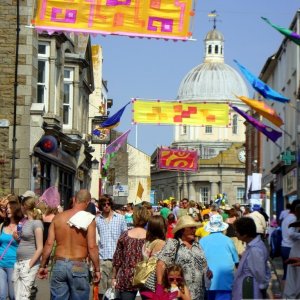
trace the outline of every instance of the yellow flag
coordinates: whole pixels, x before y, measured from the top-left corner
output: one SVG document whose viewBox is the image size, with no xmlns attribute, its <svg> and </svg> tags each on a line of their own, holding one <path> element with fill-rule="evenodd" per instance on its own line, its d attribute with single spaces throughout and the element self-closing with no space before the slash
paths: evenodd
<svg viewBox="0 0 300 300">
<path fill-rule="evenodd" d="M 139 181 L 137 192 L 137 198 L 138 196 L 141 200 L 142 198 L 142 194 L 143 196 L 144 189 L 141 183 Z"/>
<path fill-rule="evenodd" d="M 137 99 L 133 101 L 133 121 L 136 123 L 168 124 L 177 125 L 181 124 L 186 125 L 202 126 L 206 125 L 219 126 L 226 126 L 229 122 L 229 109 L 228 104 L 195 103 L 168 101 L 150 101 Z"/>
</svg>

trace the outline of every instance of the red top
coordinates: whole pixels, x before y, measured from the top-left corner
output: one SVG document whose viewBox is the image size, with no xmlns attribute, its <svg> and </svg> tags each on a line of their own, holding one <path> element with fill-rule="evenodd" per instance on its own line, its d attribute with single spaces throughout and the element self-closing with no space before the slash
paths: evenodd
<svg viewBox="0 0 300 300">
<path fill-rule="evenodd" d="M 174 223 L 167 223 L 167 229 L 166 238 L 174 238 L 174 236 L 173 232 L 172 232 L 176 224 L 176 222 L 172 222 Z"/>
<path fill-rule="evenodd" d="M 116 250 L 114 254 L 113 261 L 113 266 L 117 268 L 116 285 L 116 289 L 123 291 L 134 291 L 138 289 L 134 287 L 133 288 L 132 283 L 134 269 L 137 263 L 143 259 L 142 248 L 145 242 L 145 239 L 132 238 L 128 236 L 128 231 L 125 231 L 120 237 L 117 244 Z"/>
</svg>

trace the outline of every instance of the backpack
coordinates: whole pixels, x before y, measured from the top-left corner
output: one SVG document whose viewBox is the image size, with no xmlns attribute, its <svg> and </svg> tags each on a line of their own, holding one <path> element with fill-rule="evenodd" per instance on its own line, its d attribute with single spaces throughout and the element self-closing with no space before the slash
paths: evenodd
<svg viewBox="0 0 300 300">
<path fill-rule="evenodd" d="M 270 256 L 273 260 L 273 258 L 281 256 L 281 249 L 282 235 L 282 231 L 280 227 L 277 227 L 272 233 L 270 239 Z"/>
</svg>

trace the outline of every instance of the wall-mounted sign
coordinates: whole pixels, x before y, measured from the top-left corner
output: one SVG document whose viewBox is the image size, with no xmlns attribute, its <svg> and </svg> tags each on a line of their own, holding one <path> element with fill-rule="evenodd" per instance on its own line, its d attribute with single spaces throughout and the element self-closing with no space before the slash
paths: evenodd
<svg viewBox="0 0 300 300">
<path fill-rule="evenodd" d="M 110 130 L 111 129 L 105 128 L 101 128 L 100 124 L 102 124 L 107 118 L 108 117 L 103 117 L 101 118 L 96 118 L 92 119 L 92 130 L 91 134 L 92 136 L 92 144 L 109 144 L 111 139 Z"/>
<path fill-rule="evenodd" d="M 296 191 L 297 189 L 297 169 L 295 168 L 289 172 L 285 175 L 283 177 L 283 196 L 290 194 Z"/>
<path fill-rule="evenodd" d="M 113 185 L 113 196 L 126 196 L 127 198 L 128 194 L 128 185 L 122 185 L 118 183 L 119 184 Z"/>
</svg>

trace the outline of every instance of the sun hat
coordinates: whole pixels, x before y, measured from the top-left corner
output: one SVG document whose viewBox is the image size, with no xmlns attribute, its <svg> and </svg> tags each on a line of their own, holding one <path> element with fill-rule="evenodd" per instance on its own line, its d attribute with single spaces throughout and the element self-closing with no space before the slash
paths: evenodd
<svg viewBox="0 0 300 300">
<path fill-rule="evenodd" d="M 219 232 L 223 231 L 227 229 L 229 225 L 227 223 L 223 222 L 223 220 L 222 216 L 218 214 L 215 214 L 211 216 L 209 221 L 205 226 L 205 231 L 212 232 Z"/>
<path fill-rule="evenodd" d="M 184 228 L 193 227 L 197 227 L 201 226 L 201 223 L 197 222 L 196 223 L 192 217 L 188 215 L 184 215 L 178 219 L 177 223 L 173 230 L 173 234 L 174 234 L 178 231 Z"/>
<path fill-rule="evenodd" d="M 58 191 L 57 187 L 53 186 L 45 190 L 41 197 L 40 195 L 39 201 L 41 201 L 45 203 L 48 207 L 53 208 L 57 208 L 60 204 L 60 195 Z"/>
<path fill-rule="evenodd" d="M 27 190 L 23 195 L 22 193 L 22 197 L 25 198 L 32 197 L 36 197 L 36 196 L 35 192 L 31 191 L 32 190 Z"/>
</svg>

